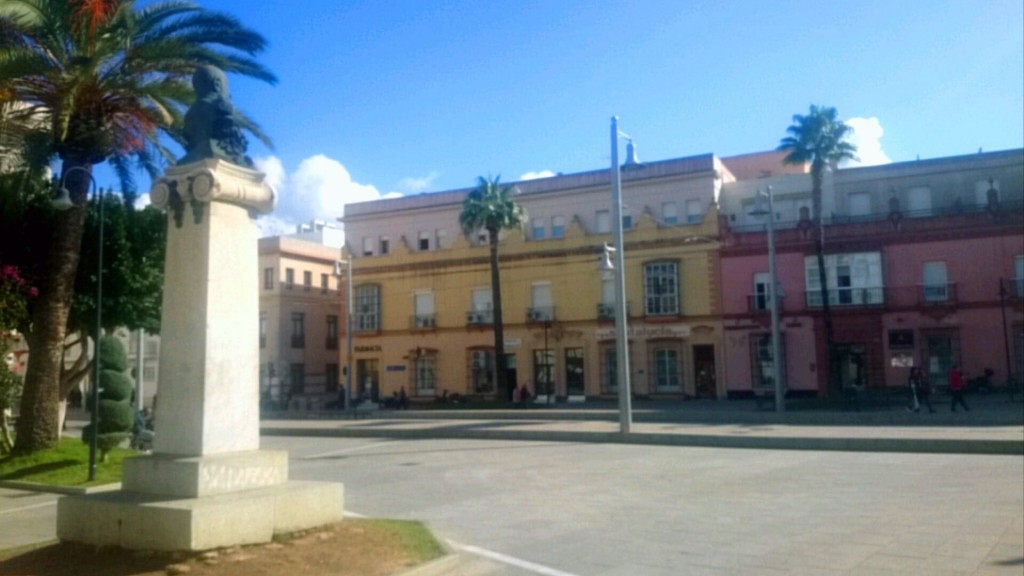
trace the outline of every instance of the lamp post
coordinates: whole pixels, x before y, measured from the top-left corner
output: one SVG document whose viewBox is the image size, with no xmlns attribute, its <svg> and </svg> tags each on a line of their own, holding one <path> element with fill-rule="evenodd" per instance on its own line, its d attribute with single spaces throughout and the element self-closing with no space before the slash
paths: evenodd
<svg viewBox="0 0 1024 576">
<path fill-rule="evenodd" d="M 626 307 L 623 232 L 622 217 L 621 180 L 620 167 L 618 161 L 618 140 L 621 134 L 618 129 L 618 117 L 614 115 L 611 119 L 610 137 L 611 141 L 611 167 L 614 244 L 616 248 L 615 253 L 615 289 L 616 295 L 615 312 L 618 400 L 620 416 L 620 433 L 625 434 L 631 433 L 631 394 L 627 334 L 627 312 Z"/>
<path fill-rule="evenodd" d="M 90 394 L 92 408 L 90 416 L 90 427 L 92 432 L 89 448 L 89 460 L 88 481 L 94 481 L 96 473 L 97 439 L 98 435 L 98 402 L 100 367 L 101 354 L 100 347 L 100 339 L 102 328 L 102 306 L 103 290 L 102 286 L 103 268 L 104 208 L 101 194 L 98 190 L 96 180 L 88 170 L 80 166 L 73 166 L 63 171 L 60 183 L 59 197 L 52 202 L 53 208 L 63 211 L 76 207 L 70 197 L 70 193 L 64 185 L 69 175 L 78 170 L 89 179 L 92 191 L 96 197 L 99 218 L 97 252 L 97 281 L 96 322 L 94 338 L 93 376 Z M 88 190 L 86 200 L 88 203 Z"/>
<path fill-rule="evenodd" d="M 1009 279 L 1000 279 L 1000 283 L 999 292 L 1004 345 L 1004 354 L 1006 365 L 1006 377 L 1007 385 L 1010 389 L 1011 399 L 1015 386 L 1013 379 L 1013 371 L 1012 367 L 1010 349 L 1008 328 L 1006 312 L 1006 303 L 1010 294 L 1008 289 Z"/>
<path fill-rule="evenodd" d="M 351 404 L 352 360 L 353 349 L 352 338 L 352 329 L 353 325 L 352 320 L 354 309 L 352 283 L 352 277 L 351 258 L 336 260 L 334 270 L 335 276 L 340 278 L 341 274 L 341 266 L 345 264 L 346 270 L 347 285 L 346 304 L 346 344 L 347 350 L 346 357 L 345 380 L 343 395 L 344 403 L 344 409 L 349 411 Z"/>
<path fill-rule="evenodd" d="M 772 374 L 776 412 L 781 414 L 785 411 L 781 372 L 781 350 L 778 303 L 778 284 L 776 266 L 776 256 L 774 240 L 774 211 L 772 186 L 767 186 L 767 211 L 761 203 L 763 197 L 760 190 L 757 191 L 756 199 L 757 207 L 749 214 L 758 217 L 767 215 L 767 234 L 769 265 L 769 306 L 771 318 L 772 357 Z"/>
</svg>

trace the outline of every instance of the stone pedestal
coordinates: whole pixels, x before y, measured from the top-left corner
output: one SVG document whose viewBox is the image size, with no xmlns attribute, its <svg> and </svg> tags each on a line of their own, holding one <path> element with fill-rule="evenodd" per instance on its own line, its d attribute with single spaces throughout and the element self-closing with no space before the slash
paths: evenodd
<svg viewBox="0 0 1024 576">
<path fill-rule="evenodd" d="M 274 533 L 304 529 L 340 520 L 343 515 L 343 488 L 342 484 L 289 482 L 287 453 L 259 450 L 258 366 L 258 270 L 255 213 L 268 213 L 276 197 L 261 173 L 216 159 L 171 168 L 152 188 L 151 203 L 167 210 L 168 220 L 158 397 L 156 401 L 154 455 L 125 460 L 122 491 L 98 495 L 63 497 L 58 504 L 58 537 L 62 540 L 139 549 L 168 550 L 198 550 L 270 540 Z"/>
</svg>

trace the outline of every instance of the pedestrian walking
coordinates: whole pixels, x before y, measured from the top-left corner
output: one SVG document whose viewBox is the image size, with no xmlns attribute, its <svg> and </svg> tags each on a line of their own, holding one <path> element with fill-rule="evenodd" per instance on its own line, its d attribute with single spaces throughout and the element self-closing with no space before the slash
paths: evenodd
<svg viewBox="0 0 1024 576">
<path fill-rule="evenodd" d="M 951 396 L 951 412 L 956 412 L 957 403 L 961 405 L 965 411 L 971 411 L 964 399 L 964 386 L 963 375 L 957 364 L 954 364 L 950 370 L 948 379 L 949 383 L 949 388 Z"/>
<path fill-rule="evenodd" d="M 921 379 L 921 373 L 920 369 L 916 367 L 912 367 L 908 379 L 908 383 L 909 401 L 907 407 L 907 412 L 918 412 L 920 409 L 920 404 L 919 400 Z"/>
</svg>

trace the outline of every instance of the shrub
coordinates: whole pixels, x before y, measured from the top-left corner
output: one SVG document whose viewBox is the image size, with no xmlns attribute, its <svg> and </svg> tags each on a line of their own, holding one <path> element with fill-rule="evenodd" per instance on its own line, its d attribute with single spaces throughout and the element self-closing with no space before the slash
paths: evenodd
<svg viewBox="0 0 1024 576">
<path fill-rule="evenodd" d="M 100 359 L 99 393 L 97 448 L 101 454 L 101 460 L 105 462 L 110 451 L 129 437 L 134 421 L 134 409 L 130 402 L 131 393 L 133 385 L 131 379 L 124 373 L 127 368 L 127 358 L 122 344 L 118 339 L 106 336 L 101 338 L 99 343 Z M 90 423 L 83 430 L 82 436 L 83 442 L 91 443 L 94 432 Z M 89 409 L 94 409 L 90 402 Z"/>
</svg>

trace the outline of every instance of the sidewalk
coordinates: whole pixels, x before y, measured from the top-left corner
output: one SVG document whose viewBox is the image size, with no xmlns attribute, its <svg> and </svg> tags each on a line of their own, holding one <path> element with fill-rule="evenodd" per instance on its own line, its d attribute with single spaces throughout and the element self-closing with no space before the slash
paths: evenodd
<svg viewBox="0 0 1024 576">
<path fill-rule="evenodd" d="M 261 421 L 262 434 L 286 436 L 492 439 L 536 441 L 594 442 L 730 448 L 827 450 L 1024 455 L 1024 403 L 1008 401 L 1005 395 L 970 397 L 972 411 L 952 413 L 939 396 L 935 413 L 909 413 L 901 406 L 883 406 L 851 411 L 835 411 L 807 408 L 798 401 L 784 414 L 776 414 L 770 406 L 759 410 L 754 401 L 694 401 L 671 403 L 636 402 L 630 434 L 622 434 L 617 407 L 610 403 L 586 403 L 531 406 L 526 409 L 491 410 L 427 409 L 400 411 L 372 410 L 355 418 L 344 412 L 295 413 Z"/>
</svg>

